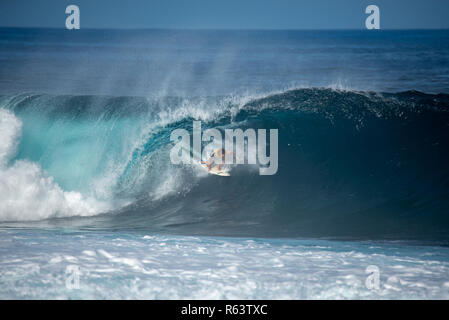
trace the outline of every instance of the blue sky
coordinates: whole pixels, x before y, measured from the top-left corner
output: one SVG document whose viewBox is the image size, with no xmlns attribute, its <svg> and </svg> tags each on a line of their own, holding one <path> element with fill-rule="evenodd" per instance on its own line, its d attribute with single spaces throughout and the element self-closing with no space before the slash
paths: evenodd
<svg viewBox="0 0 449 320">
<path fill-rule="evenodd" d="M 192 0 L 36 0 L 0 0 L 0 26 L 31 27 L 46 27 L 65 28 L 65 7 L 70 4 L 79 5 L 81 13 L 81 28 L 172 28 L 253 29 L 360 29 L 364 27 L 366 5 L 372 4 L 379 5 L 381 29 L 396 29 L 449 28 L 449 0 L 376 0 L 370 1 L 358 0 Z"/>
</svg>

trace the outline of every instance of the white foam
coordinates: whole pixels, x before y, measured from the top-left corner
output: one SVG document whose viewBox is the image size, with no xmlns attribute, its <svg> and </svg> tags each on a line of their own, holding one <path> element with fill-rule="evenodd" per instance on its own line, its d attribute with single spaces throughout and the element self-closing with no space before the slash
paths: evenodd
<svg viewBox="0 0 449 320">
<path fill-rule="evenodd" d="M 20 120 L 15 117 L 12 113 L 4 109 L 0 109 L 0 138 L 1 142 L 0 147 L 0 167 L 4 167 L 10 158 L 15 153 L 20 135 L 21 135 L 22 124 Z"/>
<path fill-rule="evenodd" d="M 0 221 L 28 221 L 45 219 L 53 217 L 85 216 L 94 215 L 111 209 L 109 204 L 91 197 L 87 197 L 76 191 L 67 192 L 61 189 L 59 185 L 37 164 L 26 160 L 17 160 L 11 164 L 9 163 L 14 156 L 21 134 L 22 123 L 11 111 L 0 108 L 0 151 Z"/>
<path fill-rule="evenodd" d="M 267 240 L 248 241 L 244 239 L 158 235 L 125 234 L 116 232 L 85 232 L 86 238 L 77 238 L 69 234 L 36 231 L 24 230 L 10 230 L 0 233 L 0 246 L 3 252 L 0 261 L 0 299 L 67 299 L 71 298 L 82 299 L 447 299 L 449 295 L 449 249 L 445 247 L 398 245 L 384 242 L 374 249 L 368 244 L 353 242 L 341 242 L 314 240 Z M 80 268 L 80 288 L 75 290 L 66 287 L 67 267 L 74 264 Z M 377 287 L 369 287 L 366 280 L 374 274 L 367 271 L 367 266 L 378 266 L 379 282 Z M 430 253 L 434 254 L 432 260 L 425 255 Z M 15 236 L 16 241 L 10 241 Z"/>
</svg>

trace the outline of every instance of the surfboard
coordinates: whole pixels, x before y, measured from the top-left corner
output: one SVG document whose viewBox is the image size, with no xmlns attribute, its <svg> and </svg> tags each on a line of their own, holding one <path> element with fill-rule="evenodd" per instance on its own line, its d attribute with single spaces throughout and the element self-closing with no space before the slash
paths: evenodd
<svg viewBox="0 0 449 320">
<path fill-rule="evenodd" d="M 209 173 L 214 174 L 220 176 L 230 176 L 230 173 L 226 171 L 220 170 L 219 170 L 215 167 L 213 167 L 209 170 L 207 167 L 207 165 L 203 164 L 200 162 L 198 162 L 200 166 L 204 169 Z"/>
</svg>

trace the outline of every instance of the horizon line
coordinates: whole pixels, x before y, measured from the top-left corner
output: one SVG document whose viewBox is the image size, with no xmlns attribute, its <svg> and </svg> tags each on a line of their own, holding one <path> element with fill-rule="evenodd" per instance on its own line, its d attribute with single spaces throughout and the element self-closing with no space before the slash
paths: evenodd
<svg viewBox="0 0 449 320">
<path fill-rule="evenodd" d="M 109 30 L 118 31 L 143 31 L 147 30 L 182 31 L 364 31 L 364 30 L 373 32 L 388 31 L 410 31 L 445 30 L 449 30 L 449 27 L 443 28 L 389 28 L 373 29 L 369 30 L 365 28 L 336 28 L 332 29 L 326 28 L 183 28 L 161 27 L 150 27 L 136 28 L 132 27 L 120 28 L 87 27 L 86 27 L 75 30 L 69 30 L 64 27 L 50 27 L 46 26 L 42 27 L 18 26 L 0 26 L 0 29 L 40 29 L 63 30 L 71 31 L 90 30 L 98 30 L 105 31 Z"/>
</svg>

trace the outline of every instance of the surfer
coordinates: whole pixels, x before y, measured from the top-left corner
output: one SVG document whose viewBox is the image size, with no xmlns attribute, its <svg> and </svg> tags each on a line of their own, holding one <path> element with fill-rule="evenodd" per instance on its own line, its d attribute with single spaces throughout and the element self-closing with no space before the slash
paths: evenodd
<svg viewBox="0 0 449 320">
<path fill-rule="evenodd" d="M 217 167 L 217 171 L 221 171 L 222 167 L 225 162 L 225 155 L 227 154 L 231 154 L 235 156 L 234 152 L 227 151 L 223 148 L 218 148 L 214 150 L 213 150 L 209 157 L 207 161 L 202 160 L 201 163 L 206 165 L 208 170 L 210 171 L 213 167 Z M 216 163 L 217 159 L 218 159 L 221 158 L 221 163 Z"/>
</svg>

